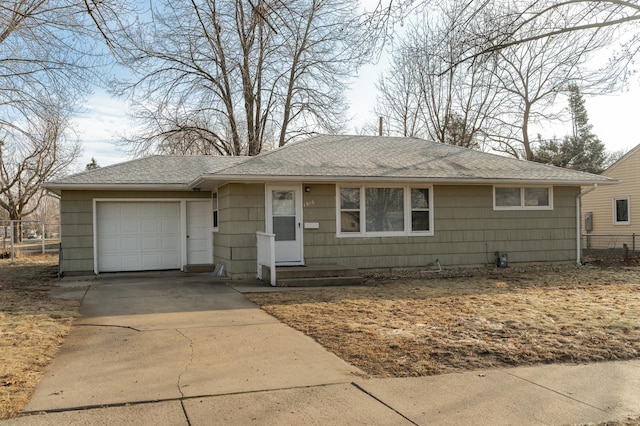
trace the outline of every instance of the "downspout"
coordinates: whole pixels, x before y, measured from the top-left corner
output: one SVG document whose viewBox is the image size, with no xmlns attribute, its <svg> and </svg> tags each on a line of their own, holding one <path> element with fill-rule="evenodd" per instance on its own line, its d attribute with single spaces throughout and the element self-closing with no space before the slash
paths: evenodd
<svg viewBox="0 0 640 426">
<path fill-rule="evenodd" d="M 583 196 L 591 192 L 597 188 L 598 184 L 593 184 L 593 187 L 586 190 L 577 195 L 576 200 L 576 228 L 577 232 L 576 241 L 576 263 L 578 266 L 582 266 L 581 259 L 581 200 Z"/>
</svg>

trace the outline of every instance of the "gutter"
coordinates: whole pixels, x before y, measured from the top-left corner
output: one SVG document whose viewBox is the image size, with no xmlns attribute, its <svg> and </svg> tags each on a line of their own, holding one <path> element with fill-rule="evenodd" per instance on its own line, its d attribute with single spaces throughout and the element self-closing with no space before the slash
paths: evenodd
<svg viewBox="0 0 640 426">
<path fill-rule="evenodd" d="M 582 192 L 576 196 L 576 229 L 577 233 L 576 240 L 576 263 L 578 266 L 582 266 L 581 259 L 581 200 L 583 196 L 598 188 L 598 183 L 594 183 L 592 187 Z"/>
<path fill-rule="evenodd" d="M 155 184 L 143 183 L 145 184 L 125 183 L 95 184 L 71 183 L 63 183 L 47 182 L 41 185 L 42 188 L 58 195 L 64 190 L 109 190 L 124 191 L 128 190 L 133 191 L 155 191 L 159 190 L 172 191 L 192 191 L 192 188 L 183 183 L 173 184 L 167 184 L 163 183 Z"/>
<path fill-rule="evenodd" d="M 601 180 L 561 180 L 539 179 L 515 179 L 473 178 L 427 177 L 397 176 L 325 176 L 303 175 L 243 175 L 217 174 L 203 174 L 189 183 L 188 187 L 196 187 L 210 181 L 218 181 L 244 183 L 279 182 L 331 183 L 354 182 L 387 183 L 424 183 L 448 185 L 507 185 L 511 184 L 526 185 L 545 185 L 562 186 L 610 184 L 619 184 L 617 180 L 608 178 Z"/>
<path fill-rule="evenodd" d="M 45 189 L 45 195 L 56 199 L 59 200 L 61 200 L 61 196 L 52 191 L 51 189 L 42 187 Z"/>
</svg>

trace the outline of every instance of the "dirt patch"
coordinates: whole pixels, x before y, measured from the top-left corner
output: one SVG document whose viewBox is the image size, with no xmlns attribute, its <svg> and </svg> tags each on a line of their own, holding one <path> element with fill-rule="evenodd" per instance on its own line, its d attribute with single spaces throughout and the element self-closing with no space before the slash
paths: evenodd
<svg viewBox="0 0 640 426">
<path fill-rule="evenodd" d="M 23 408 L 42 375 L 43 370 L 58 350 L 79 312 L 80 302 L 76 301 L 50 298 L 50 291 L 55 285 L 57 269 L 57 255 L 29 255 L 15 260 L 15 264 L 11 265 L 9 260 L 0 260 L 0 351 L 2 358 L 0 365 L 0 420 L 16 416 Z"/>
<path fill-rule="evenodd" d="M 251 294 L 249 298 L 275 317 L 310 336 L 340 357 L 375 377 L 405 377 L 430 375 L 466 370 L 564 362 L 586 362 L 640 358 L 640 267 L 576 267 L 566 266 L 561 268 L 548 268 L 464 271 L 448 271 L 442 276 L 435 273 L 389 277 L 378 276 L 369 278 L 366 285 L 361 287 Z"/>
</svg>

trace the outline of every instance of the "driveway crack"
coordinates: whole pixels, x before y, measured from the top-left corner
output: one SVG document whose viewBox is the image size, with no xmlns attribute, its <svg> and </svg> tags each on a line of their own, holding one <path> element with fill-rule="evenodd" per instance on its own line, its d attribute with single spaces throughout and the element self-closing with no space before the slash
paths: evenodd
<svg viewBox="0 0 640 426">
<path fill-rule="evenodd" d="M 193 340 L 189 337 L 182 331 L 179 328 L 175 330 L 186 339 L 189 343 L 190 350 L 190 354 L 189 361 L 186 363 L 184 368 L 178 377 L 177 384 L 178 391 L 180 392 L 182 398 L 186 397 L 185 396 L 182 390 L 181 379 L 182 381 L 182 376 L 186 373 L 193 361 L 194 351 Z"/>
<path fill-rule="evenodd" d="M 142 330 L 129 326 L 118 325 L 106 324 L 97 324 L 85 323 L 81 323 L 79 324 L 75 324 L 75 326 L 80 326 L 101 327 L 105 327 L 122 328 L 132 330 L 137 332 L 141 332 Z"/>
<path fill-rule="evenodd" d="M 414 425 L 419 425 L 417 423 L 395 408 L 378 397 L 373 394 L 373 393 L 368 391 L 361 386 L 355 382 L 351 382 L 351 385 L 362 392 L 375 400 L 386 407 L 394 412 L 406 420 L 410 423 Z"/>
<path fill-rule="evenodd" d="M 522 380 L 546 390 L 557 394 L 563 397 L 574 401 L 597 410 L 607 413 L 608 411 L 597 406 L 588 403 L 572 396 L 536 382 L 509 372 L 505 373 L 516 378 Z"/>
</svg>

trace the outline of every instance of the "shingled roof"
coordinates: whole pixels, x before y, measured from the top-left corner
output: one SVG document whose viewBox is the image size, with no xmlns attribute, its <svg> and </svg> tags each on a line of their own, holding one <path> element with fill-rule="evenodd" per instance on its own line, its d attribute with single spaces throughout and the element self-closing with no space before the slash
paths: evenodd
<svg viewBox="0 0 640 426">
<path fill-rule="evenodd" d="M 415 138 L 366 136 L 321 135 L 268 152 L 228 168 L 201 176 L 194 184 L 209 179 L 245 180 L 252 179 L 301 179 L 305 181 L 357 180 L 366 179 L 397 181 L 425 180 L 456 183 L 507 182 L 534 182 L 550 184 L 572 184 L 615 183 L 615 181 L 602 176 L 546 165 Z"/>
<path fill-rule="evenodd" d="M 521 182 L 526 183 L 583 185 L 617 183 L 610 178 L 502 156 L 414 138 L 366 136 L 320 135 L 253 157 L 187 156 L 152 156 L 80 173 L 45 183 L 45 188 L 53 189 L 108 188 L 179 188 L 186 189 L 198 186 L 207 181 L 267 181 L 302 180 L 306 182 L 319 181 L 373 180 L 380 181 L 425 181 L 459 183 L 503 183 Z"/>
<path fill-rule="evenodd" d="M 197 156 L 156 155 L 107 166 L 71 175 L 44 183 L 44 187 L 51 189 L 68 187 L 83 186 L 91 187 L 128 186 L 152 189 L 158 186 L 180 189 L 189 188 L 189 183 L 203 174 L 215 172 L 247 160 L 247 157 Z"/>
</svg>

